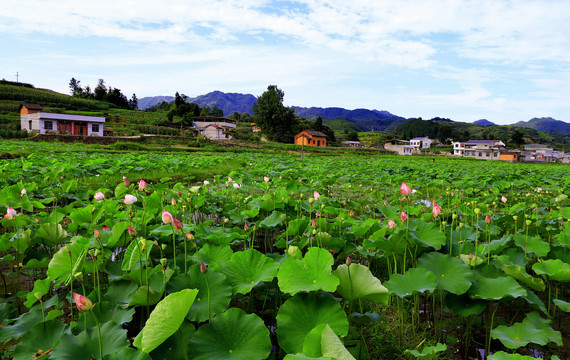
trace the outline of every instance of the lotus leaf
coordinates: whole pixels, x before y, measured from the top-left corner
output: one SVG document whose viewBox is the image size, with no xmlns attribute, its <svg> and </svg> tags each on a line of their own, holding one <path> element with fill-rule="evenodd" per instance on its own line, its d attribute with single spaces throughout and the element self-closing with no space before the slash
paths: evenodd
<svg viewBox="0 0 570 360">
<path fill-rule="evenodd" d="M 161 301 L 160 301 L 152 312 L 144 327 L 132 344 L 144 352 L 148 353 L 157 347 L 178 330 L 198 294 L 198 290 L 190 289 L 185 289 L 169 295 Z"/>
<path fill-rule="evenodd" d="M 570 281 L 570 264 L 566 263 L 559 259 L 550 259 L 535 263 L 532 267 L 536 274 L 542 275 L 546 275 L 552 280 L 556 281 L 565 282 Z"/>
<path fill-rule="evenodd" d="M 434 274 L 430 271 L 424 268 L 413 268 L 408 270 L 405 274 L 396 274 L 392 275 L 389 281 L 385 283 L 386 286 L 390 292 L 390 294 L 394 294 L 402 298 L 413 294 L 417 292 L 422 293 L 428 291 L 433 292 L 437 286 L 437 282 Z"/>
<path fill-rule="evenodd" d="M 410 223 L 416 229 L 409 233 L 410 237 L 426 247 L 430 247 L 436 250 L 440 250 L 442 246 L 446 244 L 447 240 L 445 234 L 440 230 L 436 226 L 433 222 L 414 221 L 415 220 Z"/>
<path fill-rule="evenodd" d="M 388 289 L 382 285 L 380 280 L 373 276 L 368 267 L 357 264 L 349 264 L 351 265 L 341 264 L 333 273 L 340 281 L 337 290 L 345 300 L 352 300 L 367 299 L 374 302 L 387 304 L 388 300 Z"/>
<path fill-rule="evenodd" d="M 428 360 L 439 356 L 438 352 L 439 353 L 447 350 L 447 346 L 445 344 L 437 343 L 437 345 L 433 346 L 425 346 L 420 353 L 418 350 L 412 350 L 406 349 L 405 354 L 411 355 L 416 358 L 420 358 Z"/>
<path fill-rule="evenodd" d="M 553 302 L 556 305 L 563 311 L 566 312 L 570 312 L 570 302 L 568 302 L 558 299 L 554 299 Z"/>
<path fill-rule="evenodd" d="M 277 274 L 279 266 L 274 260 L 253 249 L 249 249 L 244 251 L 235 252 L 230 260 L 224 265 L 222 265 L 221 271 L 226 275 L 229 282 L 232 286 L 233 293 L 248 294 L 258 283 L 272 281 Z"/>
<path fill-rule="evenodd" d="M 550 245 L 537 236 L 533 237 L 528 237 L 524 235 L 520 234 L 516 234 L 514 237 L 514 243 L 522 249 L 529 253 L 535 254 L 538 258 L 545 257 L 550 251 Z"/>
<path fill-rule="evenodd" d="M 521 287 L 512 277 L 508 276 L 507 277 L 491 278 L 480 277 L 473 285 L 469 291 L 470 296 L 474 299 L 495 300 L 499 300 L 507 297 L 511 297 L 515 298 L 528 295 L 527 294 L 526 290 Z"/>
<path fill-rule="evenodd" d="M 328 324 L 338 336 L 345 336 L 348 332 L 348 320 L 346 315 L 338 302 L 333 299 L 330 295 L 315 293 L 302 293 L 294 296 L 286 301 L 280 308 L 277 317 L 277 336 L 280 346 L 285 352 L 294 354 L 302 352 L 303 342 L 306 336 L 317 326 L 321 324 Z"/>
<path fill-rule="evenodd" d="M 318 290 L 335 291 L 339 283 L 339 279 L 332 274 L 332 266 L 334 260 L 330 252 L 324 249 L 314 248 L 309 248 L 303 260 L 297 260 L 291 257 L 287 258 L 281 265 L 278 272 L 278 284 L 280 289 L 284 292 L 293 295 L 301 291 L 314 291 Z"/>
<path fill-rule="evenodd" d="M 437 288 L 448 291 L 457 295 L 460 295 L 466 292 L 472 284 L 473 274 L 468 266 L 466 265 L 460 260 L 456 258 L 436 252 L 431 252 L 423 255 L 418 261 L 418 267 L 421 267 L 431 271 L 435 275 L 437 282 Z"/>
<path fill-rule="evenodd" d="M 238 308 L 230 308 L 226 312 L 219 314 L 209 323 L 201 326 L 191 338 L 189 342 L 190 359 L 203 360 L 242 359 L 266 359 L 271 351 L 271 343 L 269 331 L 262 320 L 256 314 L 247 314 L 242 310 Z"/>
<path fill-rule="evenodd" d="M 510 354 L 503 352 L 505 351 L 500 351 L 493 354 L 489 355 L 488 360 L 536 360 L 536 358 L 531 356 L 524 355 L 518 354 Z"/>
</svg>

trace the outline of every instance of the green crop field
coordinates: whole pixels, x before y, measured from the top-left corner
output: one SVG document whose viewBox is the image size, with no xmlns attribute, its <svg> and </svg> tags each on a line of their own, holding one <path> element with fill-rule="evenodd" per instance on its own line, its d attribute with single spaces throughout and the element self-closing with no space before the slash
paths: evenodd
<svg viewBox="0 0 570 360">
<path fill-rule="evenodd" d="M 0 313 L 0 355 L 2 359 L 410 359 L 569 359 L 570 299 L 570 179 L 567 165 L 514 164 L 439 157 L 397 157 L 371 151 L 299 153 L 297 149 L 264 147 L 236 152 L 185 152 L 139 147 L 120 151 L 115 147 L 5 141 L 0 142 L 0 261 L 2 271 Z"/>
</svg>

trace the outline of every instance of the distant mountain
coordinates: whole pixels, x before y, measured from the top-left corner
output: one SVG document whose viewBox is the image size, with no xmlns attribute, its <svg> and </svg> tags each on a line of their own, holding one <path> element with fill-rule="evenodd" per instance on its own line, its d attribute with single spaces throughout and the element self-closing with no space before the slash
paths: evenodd
<svg viewBox="0 0 570 360">
<path fill-rule="evenodd" d="M 542 118 L 534 118 L 528 121 L 521 121 L 514 124 L 512 126 L 526 127 L 545 132 L 550 131 L 555 131 L 570 132 L 570 123 L 559 120 L 554 119 L 550 117 L 544 117 Z"/>
<path fill-rule="evenodd" d="M 175 97 L 171 96 L 154 96 L 152 97 L 145 97 L 138 99 L 138 108 L 141 110 L 145 110 L 149 108 L 153 107 L 164 101 L 169 102 L 173 101 Z"/>
<path fill-rule="evenodd" d="M 472 123 L 479 126 L 487 127 L 488 126 L 495 126 L 496 124 L 486 119 L 480 119 L 475 121 Z"/>
<path fill-rule="evenodd" d="M 343 108 L 333 107 L 326 108 L 314 107 L 307 108 L 303 107 L 293 107 L 297 116 L 306 118 L 312 120 L 319 116 L 329 121 L 336 120 L 343 120 L 351 123 L 355 125 L 362 131 L 389 131 L 402 122 L 406 121 L 405 118 L 392 114 L 387 111 L 361 109 L 349 110 Z"/>
<path fill-rule="evenodd" d="M 345 121 L 355 125 L 361 131 L 389 131 L 399 124 L 405 121 L 406 119 L 386 111 L 361 109 L 349 110 L 343 108 L 335 107 L 326 108 L 314 107 L 307 108 L 303 107 L 293 107 L 297 116 L 306 118 L 312 120 L 320 116 L 328 123 L 332 122 Z M 235 112 L 253 114 L 252 108 L 257 99 L 256 97 L 250 94 L 226 93 L 219 91 L 214 91 L 207 94 L 188 99 L 188 101 L 197 103 L 201 107 L 208 105 L 211 107 L 215 105 L 222 110 L 225 117 Z M 139 109 L 144 110 L 156 105 L 163 101 L 173 101 L 174 97 L 166 96 L 157 96 L 153 97 L 147 97 L 139 99 Z"/>
</svg>

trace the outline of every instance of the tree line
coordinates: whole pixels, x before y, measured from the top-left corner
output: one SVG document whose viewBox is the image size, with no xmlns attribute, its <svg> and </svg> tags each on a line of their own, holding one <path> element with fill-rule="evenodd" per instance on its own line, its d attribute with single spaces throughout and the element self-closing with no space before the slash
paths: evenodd
<svg viewBox="0 0 570 360">
<path fill-rule="evenodd" d="M 117 107 L 127 109 L 134 110 L 138 110 L 138 100 L 134 92 L 130 100 L 122 93 L 120 89 L 109 86 L 106 85 L 104 79 L 99 79 L 96 87 L 92 91 L 89 85 L 82 87 L 79 80 L 71 78 L 69 85 L 70 91 L 72 96 L 109 102 Z"/>
</svg>

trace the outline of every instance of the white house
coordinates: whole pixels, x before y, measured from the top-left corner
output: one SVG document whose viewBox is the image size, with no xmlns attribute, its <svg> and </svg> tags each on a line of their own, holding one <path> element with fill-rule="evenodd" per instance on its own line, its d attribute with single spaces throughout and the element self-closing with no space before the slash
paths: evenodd
<svg viewBox="0 0 570 360">
<path fill-rule="evenodd" d="M 99 117 L 76 115 L 50 113 L 42 112 L 42 107 L 37 104 L 33 104 L 24 102 L 20 105 L 21 123 L 21 129 L 30 132 L 34 132 L 42 134 L 49 133 L 54 133 L 87 136 L 103 136 L 103 129 L 105 121 L 105 117 Z"/>
<path fill-rule="evenodd" d="M 500 156 L 500 152 L 504 149 L 505 145 L 501 140 L 470 140 L 464 143 L 458 142 L 453 143 L 454 155 L 459 156 L 470 158 L 482 159 L 489 160 L 499 160 Z"/>
<path fill-rule="evenodd" d="M 410 141 L 410 145 L 414 147 L 414 149 L 418 151 L 421 149 L 426 149 L 431 147 L 431 144 L 436 140 L 425 137 L 415 137 L 417 138 L 412 138 Z"/>
<path fill-rule="evenodd" d="M 394 140 L 388 142 L 384 144 L 384 148 L 387 150 L 391 151 L 396 152 L 400 155 L 411 155 L 413 154 L 414 148 L 410 143 L 409 141 L 403 140 Z"/>
<path fill-rule="evenodd" d="M 236 129 L 236 124 L 234 119 L 222 117 L 204 116 L 197 117 L 192 117 L 193 125 L 196 134 L 203 135 L 210 139 L 215 140 L 219 140 L 232 139 L 231 135 L 227 134 L 226 131 L 232 129 Z"/>
</svg>

